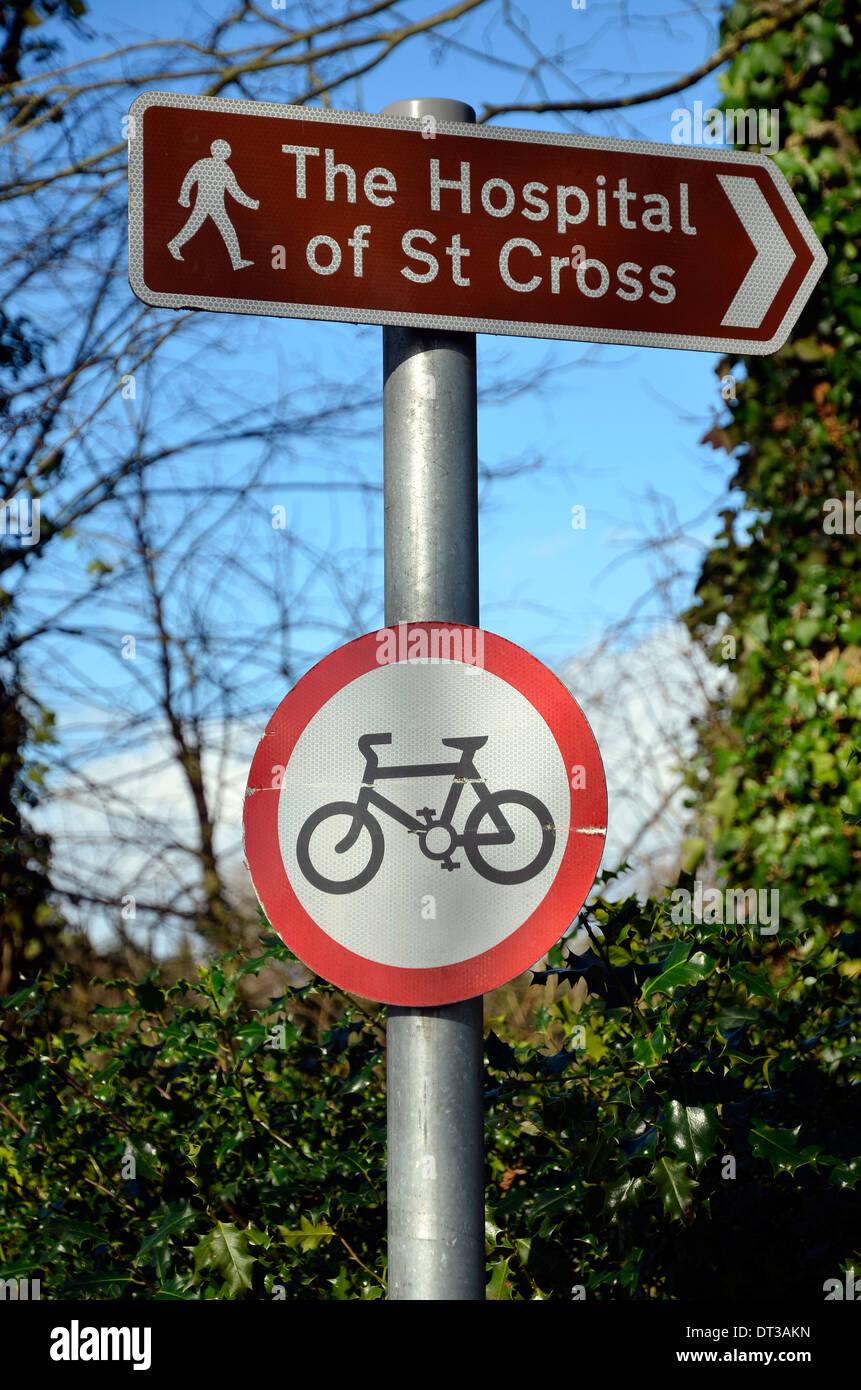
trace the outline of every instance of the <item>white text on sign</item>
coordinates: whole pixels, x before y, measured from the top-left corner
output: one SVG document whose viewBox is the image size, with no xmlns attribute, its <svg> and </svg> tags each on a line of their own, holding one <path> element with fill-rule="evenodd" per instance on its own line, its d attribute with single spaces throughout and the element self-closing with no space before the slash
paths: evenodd
<svg viewBox="0 0 861 1390">
<path fill-rule="evenodd" d="M 560 236 L 573 226 L 584 229 L 580 234 L 614 225 L 624 230 L 695 236 L 698 232 L 691 220 L 688 183 L 679 180 L 673 200 L 664 194 L 631 188 L 627 177 L 617 178 L 611 188 L 603 174 L 596 175 L 591 192 L 577 184 L 558 184 L 553 187 L 533 179 L 517 189 L 507 180 L 496 176 L 474 185 L 469 160 L 460 160 L 456 168 L 444 170 L 440 158 L 428 159 L 428 212 L 469 216 L 479 208 L 492 219 L 522 218 L 535 223 L 549 221 Z M 660 262 L 646 270 L 636 261 L 621 261 L 611 268 L 593 256 L 572 260 L 571 253 L 547 256 L 531 237 L 511 236 L 498 251 L 498 272 L 506 287 L 520 293 L 534 292 L 549 277 L 550 291 L 558 295 L 570 286 L 572 272 L 577 290 L 590 299 L 604 296 L 615 279 L 615 295 L 632 303 L 646 294 L 657 304 L 669 304 L 675 299 L 674 267 Z M 295 197 L 303 200 L 322 191 L 326 201 L 356 203 L 360 195 L 374 208 L 384 209 L 394 205 L 398 189 L 394 173 L 377 165 L 360 174 L 351 164 L 337 161 L 335 148 L 284 144 L 281 150 L 295 160 Z M 446 264 L 454 286 L 470 286 L 467 260 L 473 252 L 455 231 L 444 244 L 431 230 L 415 226 L 402 234 L 401 247 L 407 261 L 399 273 L 416 284 L 432 283 Z M 343 250 L 336 240 L 322 232 L 308 240 L 306 262 L 317 275 L 329 276 L 341 270 Z M 349 239 L 353 277 L 362 278 L 373 231 L 373 224 L 358 224 Z M 287 266 L 282 247 L 277 247 L 272 267 Z"/>
</svg>

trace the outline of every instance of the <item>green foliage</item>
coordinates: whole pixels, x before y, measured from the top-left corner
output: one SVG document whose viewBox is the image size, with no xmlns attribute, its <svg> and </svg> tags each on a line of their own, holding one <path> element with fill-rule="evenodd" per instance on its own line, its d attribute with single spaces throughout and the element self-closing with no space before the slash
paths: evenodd
<svg viewBox="0 0 861 1390">
<path fill-rule="evenodd" d="M 727 106 L 765 106 L 779 110 L 783 145 L 776 158 L 828 252 L 829 262 L 791 342 L 775 355 L 746 360 L 733 419 L 711 431 L 710 440 L 733 454 L 737 467 L 732 483 L 743 495 L 740 506 L 723 513 L 724 527 L 702 570 L 689 625 L 716 662 L 732 670 L 735 688 L 703 721 L 690 781 L 700 831 L 728 883 L 780 889 L 781 922 L 801 941 L 809 932 L 849 931 L 861 908 L 861 844 L 858 827 L 861 775 L 855 752 L 861 744 L 861 535 L 825 532 L 827 500 L 861 499 L 859 404 L 861 393 L 861 313 L 858 290 L 858 248 L 861 155 L 858 142 L 859 11 L 842 0 L 826 0 L 762 44 L 746 47 L 724 78 Z M 759 11 L 748 5 L 732 10 L 724 27 L 726 39 Z M 735 640 L 736 658 L 725 662 L 725 636 Z M 718 365 L 719 374 L 738 369 L 729 357 Z M 763 62 L 766 51 L 779 61 Z"/>
<path fill-rule="evenodd" d="M 801 1295 L 819 1298 L 824 1281 L 861 1256 L 852 1235 L 861 1123 L 846 1103 L 861 1073 L 852 1020 L 858 942 L 847 937 L 793 951 L 740 927 L 675 926 L 666 904 L 629 901 L 597 904 L 587 923 L 593 946 L 579 957 L 558 950 L 529 991 L 535 1027 L 519 1042 L 503 1016 L 489 1020 L 486 1081 L 488 1298 L 570 1300 L 574 1288 L 609 1299 Z M 385 1114 L 383 1010 L 361 1005 L 319 981 L 290 989 L 255 1009 L 245 1002 L 244 984 L 264 968 L 289 966 L 292 959 L 277 937 L 267 936 L 260 957 L 225 956 L 200 968 L 197 981 L 164 984 L 154 970 L 142 980 L 101 982 L 113 999 L 93 1009 L 89 1037 L 53 1025 L 60 997 L 75 985 L 71 967 L 4 1000 L 4 1110 L 0 1112 L 0 1273 L 39 1276 L 47 1297 L 373 1299 L 385 1293 Z"/>
<path fill-rule="evenodd" d="M 33 830 L 28 813 L 41 794 L 45 765 L 32 759 L 32 745 L 53 742 L 53 716 L 30 701 L 13 664 L 7 661 L 0 673 L 0 863 L 0 993 L 8 993 L 20 976 L 57 963 L 61 918 L 49 902 L 50 880 L 50 838 Z M 0 637 L 8 636 L 10 628 L 5 616 L 0 612 Z"/>
<path fill-rule="evenodd" d="M 42 1272 L 45 1296 L 110 1298 L 379 1297 L 383 1290 L 384 1106 L 379 1029 L 356 1009 L 318 1036 L 287 1018 L 284 995 L 251 1012 L 242 1000 L 242 981 L 288 956 L 279 939 L 270 937 L 259 957 L 227 956 L 200 968 L 197 981 L 164 985 L 154 970 L 141 981 L 108 981 L 113 1002 L 93 1008 L 91 1036 L 50 1027 L 60 996 L 72 986 L 74 971 L 32 984 L 5 1003 L 4 1058 L 6 1110 L 1 1112 L 0 1263 L 13 1269 Z M 307 986 L 289 991 L 294 1008 L 309 992 Z"/>
<path fill-rule="evenodd" d="M 592 949 L 578 958 L 555 958 L 566 984 L 547 1013 L 546 1043 L 556 1054 L 517 1046 L 517 1074 L 497 1056 L 500 1084 L 491 1095 L 488 1134 L 493 1238 L 490 1254 L 508 1259 L 507 1280 L 514 1297 L 568 1298 L 577 1284 L 590 1296 L 620 1299 L 802 1296 L 821 1299 L 823 1280 L 858 1258 L 852 1227 L 861 1119 L 850 1103 L 861 1074 L 854 1032 L 858 941 L 851 937 L 790 949 L 743 926 L 674 925 L 667 904 L 601 901 L 594 910 Z M 565 1050 L 579 1025 L 581 1050 Z"/>
</svg>

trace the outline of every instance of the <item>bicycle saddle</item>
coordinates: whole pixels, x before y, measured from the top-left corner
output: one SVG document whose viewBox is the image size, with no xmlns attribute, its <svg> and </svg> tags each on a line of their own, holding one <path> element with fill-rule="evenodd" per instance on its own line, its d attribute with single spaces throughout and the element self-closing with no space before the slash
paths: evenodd
<svg viewBox="0 0 861 1390">
<path fill-rule="evenodd" d="M 441 741 L 443 745 L 455 748 L 468 752 L 475 752 L 487 742 L 489 736 L 480 736 L 462 737 L 442 738 Z"/>
</svg>

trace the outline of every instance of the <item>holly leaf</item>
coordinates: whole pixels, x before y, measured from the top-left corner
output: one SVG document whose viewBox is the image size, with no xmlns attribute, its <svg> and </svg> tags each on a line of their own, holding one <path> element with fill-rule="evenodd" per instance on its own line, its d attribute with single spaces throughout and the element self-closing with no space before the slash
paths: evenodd
<svg viewBox="0 0 861 1390">
<path fill-rule="evenodd" d="M 622 1214 L 626 1209 L 635 1205 L 643 1188 L 645 1180 L 642 1176 L 626 1176 L 618 1181 L 609 1185 L 605 1189 L 605 1210 L 615 1218 Z"/>
<path fill-rule="evenodd" d="M 155 1146 L 149 1141 L 138 1141 L 127 1138 L 124 1158 L 131 1156 L 134 1162 L 134 1175 L 150 1182 L 159 1182 L 162 1175 L 158 1162 L 158 1155 Z"/>
<path fill-rule="evenodd" d="M 628 1157 L 645 1157 L 654 1155 L 658 1133 L 657 1127 L 652 1124 L 642 1126 L 640 1132 L 622 1140 L 622 1148 Z"/>
<path fill-rule="evenodd" d="M 665 1035 L 659 1025 L 648 1038 L 642 1037 L 635 1038 L 632 1044 L 632 1052 L 636 1062 L 647 1069 L 658 1064 L 667 1047 Z"/>
<path fill-rule="evenodd" d="M 129 1275 L 121 1270 L 103 1273 L 86 1275 L 71 1278 L 64 1290 L 65 1295 L 79 1294 L 85 1297 L 92 1295 L 108 1300 L 118 1299 L 121 1292 L 129 1283 Z"/>
<path fill-rule="evenodd" d="M 187 1201 L 180 1205 L 172 1207 L 156 1229 L 149 1234 L 143 1241 L 139 1249 L 137 1257 L 137 1262 L 155 1248 L 159 1250 L 168 1242 L 171 1236 L 183 1233 L 190 1224 L 195 1220 L 196 1214 Z"/>
<path fill-rule="evenodd" d="M 766 976 L 764 970 L 760 970 L 757 975 L 739 966 L 733 966 L 729 972 L 730 978 L 735 982 L 741 982 L 745 987 L 749 999 L 759 996 L 764 996 L 776 1007 L 780 1004 L 777 992 Z"/>
<path fill-rule="evenodd" d="M 283 1243 L 290 1248 L 299 1248 L 305 1252 L 316 1249 L 323 1241 L 330 1238 L 336 1234 L 334 1230 L 324 1222 L 316 1224 L 302 1215 L 299 1230 L 292 1230 L 282 1227 L 278 1228 Z"/>
<path fill-rule="evenodd" d="M 663 1128 L 669 1142 L 685 1164 L 698 1168 L 714 1153 L 718 1124 L 714 1106 L 687 1106 L 677 1100 L 670 1100 L 665 1108 Z"/>
<path fill-rule="evenodd" d="M 160 1014 L 164 1007 L 165 999 L 164 992 L 152 981 L 156 973 L 153 969 L 142 979 L 133 985 L 134 994 L 142 1010 L 147 1013 Z"/>
<path fill-rule="evenodd" d="M 511 1301 L 511 1292 L 507 1281 L 511 1255 L 496 1262 L 491 1268 L 491 1277 L 487 1285 L 486 1296 L 488 1300 L 497 1301 Z"/>
<path fill-rule="evenodd" d="M 250 1228 L 241 1229 L 232 1223 L 225 1223 L 218 1221 L 211 1232 L 202 1237 L 193 1251 L 195 1270 L 195 1282 L 202 1278 L 205 1271 L 214 1271 L 220 1275 L 230 1296 L 235 1297 L 252 1286 L 252 1270 L 257 1258 L 249 1250 L 249 1244 L 266 1244 L 266 1237 Z"/>
<path fill-rule="evenodd" d="M 535 1060 L 539 1072 L 552 1077 L 559 1075 L 576 1060 L 578 1055 L 576 1051 L 567 1051 L 563 1048 L 551 1057 L 539 1053 Z"/>
<path fill-rule="evenodd" d="M 103 1243 L 104 1239 L 104 1230 L 89 1223 L 81 1222 L 62 1217 L 55 1225 L 51 1225 L 52 1240 L 56 1242 L 56 1248 L 61 1251 L 70 1252 L 87 1242 Z"/>
<path fill-rule="evenodd" d="M 678 960 L 672 963 L 660 974 L 645 982 L 642 992 L 643 1000 L 656 993 L 672 994 L 675 989 L 682 986 L 689 986 L 702 980 L 709 974 L 714 964 L 713 959 L 701 951 L 695 953 L 687 960 Z"/>
<path fill-rule="evenodd" d="M 774 1171 L 786 1170 L 793 1173 L 800 1167 L 813 1162 L 821 1152 L 819 1148 L 811 1145 L 799 1152 L 797 1140 L 801 1125 L 794 1129 L 774 1128 L 762 1124 L 751 1126 L 750 1135 L 751 1150 L 755 1157 L 763 1158 L 770 1162 Z"/>
<path fill-rule="evenodd" d="M 686 1164 L 665 1157 L 658 1160 L 650 1171 L 650 1176 L 657 1186 L 664 1208 L 672 1219 L 688 1220 L 692 1209 L 692 1191 L 698 1184 L 690 1175 Z"/>
<path fill-rule="evenodd" d="M 861 1177 L 861 1160 L 857 1158 L 848 1161 L 831 1161 L 833 1165 L 829 1177 L 829 1182 L 836 1187 L 845 1188 L 854 1188 Z"/>
<path fill-rule="evenodd" d="M 532 984 L 543 984 L 552 978 L 560 983 L 567 981 L 575 982 L 590 970 L 596 968 L 602 968 L 601 958 L 590 948 L 580 953 L 569 951 L 565 956 L 566 966 L 540 971 L 532 971 Z"/>
<path fill-rule="evenodd" d="M 499 1038 L 494 1031 L 490 1029 L 485 1042 L 485 1048 L 488 1064 L 492 1068 L 497 1071 L 511 1072 L 518 1070 L 518 1063 L 514 1049 Z"/>
</svg>

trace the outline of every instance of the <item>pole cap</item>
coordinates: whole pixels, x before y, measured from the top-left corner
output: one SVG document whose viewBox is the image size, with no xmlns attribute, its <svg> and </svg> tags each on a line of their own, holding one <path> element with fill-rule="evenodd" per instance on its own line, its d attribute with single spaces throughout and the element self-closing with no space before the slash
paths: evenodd
<svg viewBox="0 0 861 1390">
<path fill-rule="evenodd" d="M 442 122 L 476 123 L 476 111 L 467 103 L 452 99 L 427 97 L 407 99 L 394 102 L 385 106 L 380 114 L 387 116 L 396 116 L 418 119 L 430 114 Z"/>
</svg>

